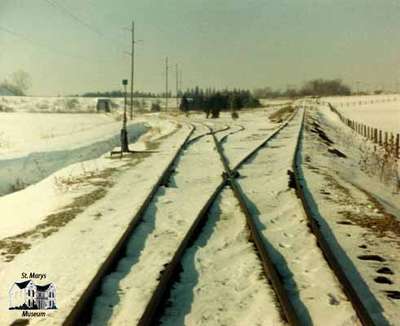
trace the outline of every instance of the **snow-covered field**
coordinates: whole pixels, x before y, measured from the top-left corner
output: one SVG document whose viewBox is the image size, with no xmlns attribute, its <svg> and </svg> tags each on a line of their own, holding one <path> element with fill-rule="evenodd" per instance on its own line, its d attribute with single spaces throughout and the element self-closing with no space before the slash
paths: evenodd
<svg viewBox="0 0 400 326">
<path fill-rule="evenodd" d="M 0 112 L 22 112 L 36 113 L 38 112 L 61 113 L 70 112 L 68 113 L 81 112 L 92 113 L 96 112 L 97 98 L 66 97 L 29 97 L 7 96 L 2 96 L 0 99 Z M 123 99 L 118 98 L 112 100 L 118 108 L 123 105 Z"/>
<path fill-rule="evenodd" d="M 121 127 L 121 122 L 115 120 L 112 116 L 101 114 L 79 114 L 21 113 L 0 113 L 0 195 L 19 190 L 50 175 L 58 170 L 71 164 L 96 158 L 110 151 L 119 144 L 119 135 Z M 128 129 L 132 142 L 148 129 L 143 121 L 134 123 L 130 123 Z"/>
<path fill-rule="evenodd" d="M 0 96 L 0 112 L 6 112 L 53 113 L 95 113 L 98 98 L 86 97 L 32 97 L 26 96 L 22 97 L 16 96 Z M 158 103 L 163 107 L 165 101 L 161 98 L 142 98 L 136 97 L 133 102 L 135 111 L 150 111 L 152 103 Z M 110 98 L 111 102 L 111 111 L 119 111 L 123 109 L 124 103 L 124 98 Z M 176 98 L 171 98 L 169 102 L 169 107 L 172 108 L 176 106 Z"/>
<path fill-rule="evenodd" d="M 209 132 L 204 123 L 215 130 L 230 127 L 215 135 L 221 140 L 230 165 L 234 166 L 251 150 L 266 139 L 280 124 L 268 118 L 283 105 L 239 112 L 239 120 L 232 120 L 229 113 L 222 113 L 221 119 L 211 120 L 196 112 L 187 116 L 167 113 L 137 115 L 129 126 L 133 150 L 151 149 L 155 152 L 110 157 L 109 151 L 118 145 L 121 122 L 116 114 L 51 113 L 30 113 L 28 101 L 12 112 L 0 114 L 0 191 L 0 293 L 7 293 L 13 282 L 23 280 L 23 273 L 45 273 L 47 278 L 38 284 L 53 282 L 57 289 L 57 311 L 46 311 L 46 316 L 31 318 L 29 325 L 60 325 L 69 313 L 119 240 L 153 186 L 194 126 L 192 138 Z M 303 172 L 310 198 L 316 202 L 323 229 L 336 243 L 336 251 L 348 265 L 348 271 L 378 321 L 382 316 L 391 322 L 400 320 L 400 280 L 399 237 L 400 227 L 400 198 L 393 179 L 382 178 L 369 156 L 374 149 L 340 122 L 327 106 L 312 103 L 306 112 L 306 123 L 301 149 Z M 240 168 L 238 180 L 268 248 L 297 311 L 302 312 L 303 321 L 327 325 L 358 325 L 358 320 L 338 281 L 332 273 L 309 230 L 301 205 L 289 183 L 289 174 L 303 111 L 301 109 L 289 125 Z M 263 274 L 253 244 L 248 241 L 248 232 L 244 218 L 230 189 L 224 189 L 209 213 L 209 220 L 198 238 L 185 253 L 180 278 L 173 288 L 168 306 L 161 321 L 166 325 L 284 325 L 274 292 Z M 103 281 L 100 295 L 96 298 L 91 325 L 135 325 L 157 284 L 160 273 L 169 261 L 197 214 L 220 181 L 223 168 L 211 136 L 207 135 L 188 145 L 179 157 L 170 180 L 159 189 L 129 241 L 126 255 Z M 7 325 L 21 317 L 21 311 L 7 311 L 0 315 L 0 325 Z M 368 261 L 358 257 L 374 254 L 381 257 L 382 261 Z M 0 307 L 8 307 L 8 297 L 0 294 Z M 321 130 L 325 131 L 331 142 L 322 139 Z"/>
<path fill-rule="evenodd" d="M 324 98 L 324 100 L 328 101 L 341 112 L 344 116 L 348 118 L 375 128 L 394 133 L 400 133 L 400 96 L 396 94 L 396 95 L 363 96 L 338 97 L 328 98 Z"/>
</svg>

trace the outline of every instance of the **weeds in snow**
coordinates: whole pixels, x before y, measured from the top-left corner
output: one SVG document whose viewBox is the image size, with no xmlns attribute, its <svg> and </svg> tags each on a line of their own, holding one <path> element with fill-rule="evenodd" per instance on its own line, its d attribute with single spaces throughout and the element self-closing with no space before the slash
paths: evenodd
<svg viewBox="0 0 400 326">
<path fill-rule="evenodd" d="M 359 145 L 360 159 L 359 163 L 361 171 L 370 176 L 377 176 L 381 182 L 389 186 L 393 187 L 393 193 L 399 193 L 400 189 L 400 164 L 399 159 L 395 157 L 394 153 L 390 146 L 379 147 L 376 145 L 372 145 L 368 140 L 364 139 Z"/>
<path fill-rule="evenodd" d="M 16 192 L 25 189 L 27 187 L 27 183 L 22 180 L 21 178 L 17 177 L 14 183 L 10 185 L 10 193 Z"/>
<path fill-rule="evenodd" d="M 45 238 L 56 232 L 62 227 L 66 225 L 87 208 L 102 198 L 107 194 L 107 189 L 113 185 L 111 178 L 115 168 L 109 168 L 102 171 L 92 172 L 86 174 L 75 178 L 60 178 L 56 180 L 63 189 L 67 185 L 89 185 L 94 186 L 91 191 L 74 198 L 72 202 L 57 212 L 49 215 L 39 224 L 32 229 L 17 235 L 0 240 L 0 255 L 5 257 L 5 261 L 9 262 L 13 260 L 15 256 L 27 250 L 31 247 L 31 242 L 38 238 Z"/>
</svg>

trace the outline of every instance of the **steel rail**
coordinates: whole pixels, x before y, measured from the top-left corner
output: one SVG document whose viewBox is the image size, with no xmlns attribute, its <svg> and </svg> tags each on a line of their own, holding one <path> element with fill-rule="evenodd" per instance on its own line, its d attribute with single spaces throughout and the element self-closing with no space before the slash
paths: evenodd
<svg viewBox="0 0 400 326">
<path fill-rule="evenodd" d="M 161 273 L 159 282 L 146 306 L 145 310 L 141 316 L 137 325 L 142 326 L 149 326 L 157 324 L 160 319 L 162 311 L 161 307 L 166 301 L 168 297 L 169 291 L 173 284 L 180 270 L 180 263 L 186 250 L 191 243 L 193 243 L 200 233 L 207 220 L 209 210 L 216 199 L 223 189 L 229 182 L 230 169 L 226 158 L 223 162 L 225 171 L 222 175 L 222 180 L 197 215 L 192 225 L 179 246 L 172 259 Z M 222 131 L 223 130 L 213 131 L 209 126 L 205 125 L 211 131 L 204 135 L 212 135 L 214 142 L 216 139 L 215 133 Z M 268 137 L 264 144 L 265 145 L 272 137 Z M 256 242 L 261 243 L 261 239 L 257 238 Z M 276 130 L 281 130 L 283 126 L 281 126 Z M 293 323 L 293 325 L 301 325 L 297 323 Z M 243 160 L 248 159 L 247 155 Z M 255 233 L 253 225 L 253 233 Z M 283 125 L 287 125 L 285 122 Z"/>
<path fill-rule="evenodd" d="M 146 326 L 155 325 L 160 317 L 161 311 L 160 307 L 165 301 L 171 287 L 178 272 L 180 265 L 180 263 L 187 248 L 197 237 L 207 220 L 209 210 L 219 194 L 226 185 L 226 181 L 224 181 L 219 184 L 200 211 L 180 244 L 173 257 L 166 267 L 162 272 L 159 282 L 148 303 L 137 325 L 140 326 Z"/>
<path fill-rule="evenodd" d="M 264 147 L 267 143 L 276 137 L 281 131 L 284 128 L 289 124 L 297 113 L 296 109 L 289 117 L 285 122 L 284 122 L 277 128 L 263 141 L 253 150 L 248 153 L 245 157 L 232 168 L 232 172 L 236 171 L 257 152 L 260 148 Z"/>
<path fill-rule="evenodd" d="M 93 307 L 94 299 L 98 294 L 102 279 L 111 272 L 125 253 L 126 245 L 131 235 L 142 220 L 144 213 L 155 196 L 157 191 L 170 177 L 174 170 L 174 166 L 178 158 L 185 149 L 194 142 L 205 136 L 209 135 L 209 133 L 199 135 L 191 139 L 191 137 L 196 128 L 195 125 L 191 124 L 191 129 L 178 149 L 166 168 L 161 175 L 129 224 L 127 228 L 96 274 L 65 320 L 62 325 L 71 326 L 87 325 L 89 323 Z M 226 126 L 216 131 L 216 133 L 222 132 L 230 129 L 230 126 Z M 199 219 L 198 223 L 201 223 L 201 219 Z M 224 187 L 220 184 L 221 189 Z"/>
<path fill-rule="evenodd" d="M 221 143 L 225 142 L 228 137 L 232 135 L 240 132 L 246 129 L 244 128 L 246 127 L 239 125 L 237 126 L 241 127 L 237 130 L 231 132 L 225 135 L 219 140 Z"/>
<path fill-rule="evenodd" d="M 90 320 L 94 300 L 99 292 L 99 288 L 104 277 L 112 271 L 120 259 L 124 256 L 127 244 L 131 235 L 137 226 L 142 220 L 144 213 L 155 195 L 158 189 L 173 172 L 173 166 L 183 150 L 185 145 L 188 141 L 195 130 L 195 126 L 191 124 L 191 129 L 163 172 L 154 185 L 137 212 L 132 219 L 124 232 L 113 249 L 109 254 L 96 273 L 64 321 L 62 325 L 70 326 L 87 325 Z"/>
<path fill-rule="evenodd" d="M 291 117 L 270 136 L 253 150 L 233 169 L 230 168 L 222 146 L 221 144 L 213 134 L 214 141 L 221 160 L 225 168 L 225 179 L 228 183 L 233 191 L 246 218 L 246 222 L 249 228 L 251 238 L 255 245 L 258 254 L 262 263 L 263 269 L 266 276 L 269 280 L 276 294 L 282 309 L 284 318 L 291 325 L 302 325 L 300 317 L 294 307 L 285 288 L 284 282 L 269 253 L 262 238 L 262 234 L 259 230 L 247 204 L 240 187 L 236 180 L 237 172 L 237 168 L 240 166 L 252 156 L 256 154 L 260 148 L 264 146 L 280 132 L 293 118 L 297 111 Z"/>
<path fill-rule="evenodd" d="M 302 204 L 306 216 L 309 222 L 310 228 L 312 232 L 315 236 L 318 244 L 327 262 L 342 286 L 345 293 L 357 314 L 358 317 L 364 326 L 370 326 L 377 325 L 371 315 L 357 291 L 347 275 L 337 256 L 335 254 L 327 239 L 325 238 L 323 233 L 311 207 L 305 196 L 303 179 L 301 176 L 299 159 L 300 155 L 300 150 L 303 136 L 306 113 L 305 109 L 304 109 L 301 126 L 296 144 L 292 167 L 295 179 L 296 189 L 296 193 Z"/>
<path fill-rule="evenodd" d="M 199 139 L 203 137 L 211 134 L 211 133 L 209 130 L 208 132 L 201 134 L 189 140 L 185 146 L 188 146 L 193 143 Z M 225 127 L 215 132 L 218 133 L 231 129 L 230 128 L 230 126 L 225 126 Z M 207 127 L 209 126 L 202 124 Z"/>
</svg>

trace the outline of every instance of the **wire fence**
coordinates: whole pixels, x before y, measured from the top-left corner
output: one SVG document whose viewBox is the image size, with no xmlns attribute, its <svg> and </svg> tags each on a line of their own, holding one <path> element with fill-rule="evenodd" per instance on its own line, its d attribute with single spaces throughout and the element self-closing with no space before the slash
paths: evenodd
<svg viewBox="0 0 400 326">
<path fill-rule="evenodd" d="M 395 134 L 391 132 L 384 131 L 374 127 L 372 127 L 354 120 L 348 119 L 340 112 L 330 103 L 328 102 L 329 107 L 333 112 L 337 114 L 340 120 L 356 132 L 362 136 L 373 142 L 373 143 L 383 147 L 385 151 L 397 158 L 400 158 L 400 133 Z M 341 103 L 341 106 L 359 104 L 359 105 L 366 104 L 370 104 L 380 102 L 388 102 L 393 101 L 398 99 L 389 99 L 387 100 L 380 100 L 370 101 L 372 100 L 351 102 L 351 104 L 347 103 Z"/>
</svg>

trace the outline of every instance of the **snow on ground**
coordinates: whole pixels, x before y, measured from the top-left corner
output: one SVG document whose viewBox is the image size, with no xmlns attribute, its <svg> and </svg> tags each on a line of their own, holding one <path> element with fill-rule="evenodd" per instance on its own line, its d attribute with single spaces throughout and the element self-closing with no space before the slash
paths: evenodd
<svg viewBox="0 0 400 326">
<path fill-rule="evenodd" d="M 385 325 L 384 317 L 394 326 L 400 319 L 400 258 L 399 254 L 400 244 L 400 196 L 393 186 L 391 178 L 382 179 L 378 161 L 374 159 L 374 146 L 343 124 L 336 115 L 325 106 L 308 111 L 302 147 L 302 168 L 305 179 L 305 185 L 315 213 L 323 231 L 328 238 L 351 280 L 360 294 L 365 304 L 373 314 L 377 324 Z"/>
<path fill-rule="evenodd" d="M 46 177 L 60 169 L 74 163 L 96 158 L 110 151 L 115 147 L 119 145 L 120 137 L 121 122 L 102 114 L 60 114 L 0 113 L 0 196 L 21 189 Z M 128 131 L 131 142 L 137 139 L 147 128 L 144 120 L 128 124 Z"/>
<path fill-rule="evenodd" d="M 25 96 L 21 97 L 17 96 L 0 96 L 0 112 L 8 112 L 49 113 L 92 113 L 96 112 L 97 102 L 98 98 L 90 97 L 36 97 Z M 162 99 L 158 98 L 142 98 L 134 97 L 134 111 L 150 111 L 152 103 L 158 103 L 162 104 Z M 110 98 L 112 109 L 111 107 L 112 112 L 123 110 L 124 98 Z"/>
<path fill-rule="evenodd" d="M 248 241 L 249 235 L 245 217 L 242 213 L 236 199 L 230 189 L 225 188 L 210 210 L 208 221 L 197 240 L 187 251 L 182 261 L 182 271 L 179 282 L 173 288 L 169 305 L 161 322 L 163 326 L 188 325 L 281 325 L 286 323 L 281 318 L 275 294 L 265 278 L 260 261 L 253 244 Z"/>
<path fill-rule="evenodd" d="M 124 231 L 137 210 L 189 131 L 191 121 L 198 128 L 192 137 L 208 132 L 203 122 L 218 130 L 230 124 L 230 129 L 218 134 L 218 139 L 230 135 L 223 144 L 232 166 L 269 135 L 279 124 L 268 119 L 269 115 L 277 109 L 273 108 L 241 111 L 239 120 L 233 121 L 228 113 L 222 113 L 221 119 L 205 119 L 204 114 L 191 114 L 187 117 L 156 114 L 137 119 L 133 122 L 149 129 L 134 146 L 135 149 L 152 148 L 159 152 L 110 159 L 109 155 L 96 154 L 97 158 L 62 166 L 26 189 L 0 197 L 1 226 L 0 233 L 0 293 L 6 293 L 13 282 L 21 280 L 21 272 L 46 273 L 46 281 L 56 284 L 58 311 L 46 312 L 46 318 L 32 318 L 30 324 L 58 325 L 66 316 Z M 310 111 L 310 117 L 317 119 L 335 143 L 327 145 L 319 139 L 319 134 L 306 129 L 303 144 L 304 172 L 313 200 L 346 254 L 338 250 L 359 284 L 365 281 L 370 290 L 362 292 L 369 305 L 378 313 L 381 305 L 388 320 L 399 320 L 399 296 L 398 225 L 394 220 L 399 211 L 399 198 L 392 186 L 384 185 L 370 167 L 360 172 L 360 162 L 371 162 L 364 152 L 372 149 L 361 138 L 342 124 L 325 105 L 316 111 Z M 129 243 L 127 255 L 120 263 L 118 270 L 107 277 L 95 307 L 93 325 L 109 325 L 131 324 L 140 316 L 157 282 L 157 278 L 201 207 L 221 180 L 222 167 L 211 136 L 206 136 L 186 148 L 167 187 L 160 189 Z M 275 259 L 286 262 L 279 267 L 291 285 L 297 284 L 297 291 L 290 292 L 299 310 L 308 311 L 303 316 L 317 324 L 354 325 L 354 313 L 322 258 L 307 227 L 299 202 L 288 185 L 288 176 L 300 119 L 299 115 L 272 142 L 242 168 L 239 181 L 249 200 L 256 204 L 257 213 L 264 236 L 274 244 Z M 268 311 L 267 317 L 279 324 L 264 279 L 255 279 L 260 270 L 244 231 L 242 216 L 226 190 L 213 210 L 212 217 L 202 235 L 186 255 L 183 263 L 191 273 L 182 275 L 185 282 L 175 289 L 173 297 L 189 295 L 193 300 L 179 308 L 172 306 L 164 322 L 168 324 L 185 319 L 192 325 L 237 321 L 252 325 L 263 316 L 260 307 Z M 27 157 L 31 154 L 29 142 L 40 152 L 56 153 L 57 145 L 65 151 L 91 145 L 101 137 L 104 141 L 119 133 L 120 122 L 113 122 L 111 117 L 100 115 L 77 115 L 58 114 L 51 117 L 39 113 L 26 117 L 25 128 L 32 138 L 26 145 L 11 127 L 7 132 L 15 142 L 7 149 L 0 147 L 0 165 L 6 154 L 10 158 Z M 0 324 L 8 324 L 21 316 L 21 312 L 11 311 L 0 315 Z M 381 261 L 359 260 L 358 255 L 377 254 Z M 0 295 L 0 305 L 7 308 L 8 298 Z M 347 154 L 347 159 L 338 157 L 334 149 Z M 52 135 L 48 140 L 39 136 L 40 131 Z M 193 272 L 198 274 L 196 284 L 192 284 Z M 215 270 L 226 272 L 221 280 Z M 241 259 L 228 259 L 237 252 Z M 43 123 L 31 119 L 43 116 Z M 378 301 L 373 300 L 368 291 L 372 291 Z M 215 287 L 209 287 L 209 282 L 215 282 Z M 55 123 L 61 128 L 51 129 Z M 228 284 L 236 284 L 232 290 Z"/>
<path fill-rule="evenodd" d="M 342 113 L 345 117 L 367 125 L 376 128 L 386 131 L 396 133 L 400 133 L 400 95 L 380 95 L 378 96 L 360 96 L 340 97 L 326 98 L 322 99 L 329 102 Z"/>
<path fill-rule="evenodd" d="M 291 104 L 293 101 L 289 99 L 260 99 L 260 103 L 264 106 L 283 106 Z"/>
<path fill-rule="evenodd" d="M 225 153 L 231 166 L 235 165 L 249 153 L 252 149 L 265 140 L 268 135 L 269 134 L 278 127 L 278 124 L 270 121 L 269 115 L 276 111 L 277 107 L 273 107 L 266 109 L 258 109 L 246 110 L 239 112 L 239 120 L 232 120 L 229 112 L 223 112 L 220 118 L 215 120 L 205 119 L 204 115 L 199 115 L 195 116 L 194 121 L 204 123 L 216 130 L 228 126 L 232 127 L 229 130 L 216 134 L 218 140 L 229 134 L 230 134 L 223 144 Z"/>
<path fill-rule="evenodd" d="M 288 170 L 292 170 L 292 162 L 297 138 L 300 128 L 303 110 L 300 109 L 292 121 L 272 140 L 239 170 L 241 176 L 238 181 L 247 199 L 250 210 L 255 216 L 258 227 L 262 232 L 267 247 L 280 273 L 284 277 L 285 286 L 289 291 L 289 295 L 304 324 L 327 325 L 357 325 L 357 317 L 351 305 L 342 291 L 339 284 L 326 261 L 307 225 L 307 220 L 301 205 L 293 189 L 289 188 L 289 179 Z"/>
<path fill-rule="evenodd" d="M 135 230 L 128 244 L 127 255 L 119 264 L 117 271 L 107 276 L 102 287 L 102 294 L 97 298 L 92 319 L 92 325 L 134 325 L 140 317 L 157 284 L 157 280 L 166 263 L 170 261 L 183 238 L 195 219 L 198 213 L 221 181 L 221 175 L 223 168 L 217 153 L 214 149 L 214 143 L 211 136 L 205 136 L 187 148 L 179 159 L 175 167 L 175 172 L 170 181 L 168 187 L 161 188 L 145 213 L 143 220 Z"/>
<path fill-rule="evenodd" d="M 140 139 L 144 143 L 131 146 L 135 149 L 142 149 L 146 147 L 157 149 L 158 153 L 128 155 L 121 160 L 119 157 L 111 158 L 108 153 L 97 159 L 68 166 L 38 183 L 18 192 L 1 197 L 0 206 L 2 222 L 0 245 L 0 293 L 7 293 L 13 282 L 20 281 L 23 273 L 45 273 L 47 278 L 38 284 L 53 282 L 57 289 L 57 311 L 46 312 L 46 318 L 32 318 L 30 324 L 60 325 L 123 233 L 137 210 L 189 132 L 189 126 L 180 126 L 167 121 L 156 121 L 151 130 Z M 9 311 L 0 315 L 0 325 L 6 325 L 21 317 L 21 311 Z M 0 298 L 0 306 L 8 307 L 8 297 L 3 295 Z M 5 208 L 8 200 L 14 202 Z M 29 202 L 29 207 L 22 206 Z"/>
</svg>

